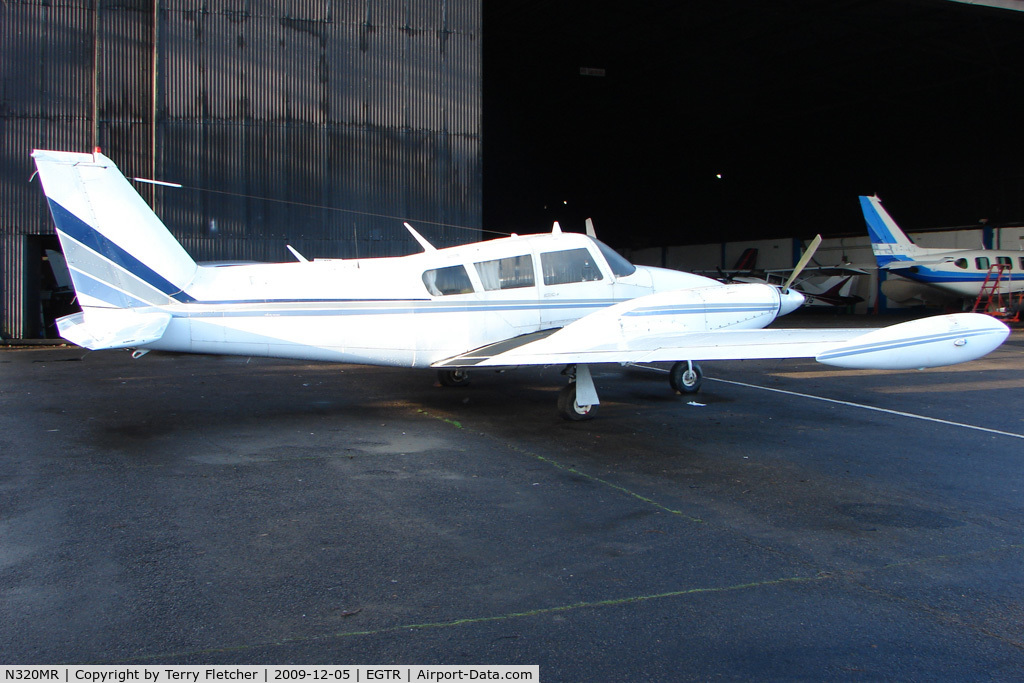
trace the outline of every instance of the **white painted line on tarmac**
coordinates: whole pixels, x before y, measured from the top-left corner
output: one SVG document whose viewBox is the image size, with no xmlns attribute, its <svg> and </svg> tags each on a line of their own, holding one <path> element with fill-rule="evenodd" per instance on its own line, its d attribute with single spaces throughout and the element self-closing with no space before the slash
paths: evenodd
<svg viewBox="0 0 1024 683">
<path fill-rule="evenodd" d="M 729 380 L 705 377 L 705 380 L 713 381 L 789 395 L 852 407 L 916 419 L 979 431 L 1013 438 L 1024 439 L 1024 434 L 1003 431 L 979 426 L 940 419 L 922 415 L 845 401 L 780 389 Z"/>
</svg>

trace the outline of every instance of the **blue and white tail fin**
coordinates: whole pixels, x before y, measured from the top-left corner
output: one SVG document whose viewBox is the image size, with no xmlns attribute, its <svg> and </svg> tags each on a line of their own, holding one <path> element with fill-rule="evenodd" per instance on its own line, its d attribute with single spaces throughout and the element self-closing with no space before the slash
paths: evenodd
<svg viewBox="0 0 1024 683">
<path fill-rule="evenodd" d="M 928 251 L 917 246 L 898 226 L 881 204 L 881 200 L 876 196 L 860 196 L 859 200 L 866 223 L 872 245 L 872 249 L 879 267 L 885 267 L 895 261 L 913 261 Z"/>
<path fill-rule="evenodd" d="M 197 273 L 197 265 L 125 178 L 110 159 L 102 155 L 36 150 L 33 155 L 83 313 L 57 322 L 63 337 L 89 348 L 110 348 L 135 346 L 159 339 L 170 317 L 155 308 L 179 303 L 190 303 L 195 300 L 185 291 Z"/>
</svg>

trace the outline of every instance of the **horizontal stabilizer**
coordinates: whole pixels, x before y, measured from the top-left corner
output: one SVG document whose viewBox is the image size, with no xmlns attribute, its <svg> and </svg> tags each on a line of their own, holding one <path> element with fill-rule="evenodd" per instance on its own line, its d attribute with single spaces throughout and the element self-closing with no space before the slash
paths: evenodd
<svg viewBox="0 0 1024 683">
<path fill-rule="evenodd" d="M 57 319 L 57 327 L 63 338 L 79 346 L 92 350 L 132 348 L 155 342 L 163 336 L 171 318 L 171 314 L 158 312 L 138 313 L 128 309 L 114 309 L 102 310 L 92 309 L 87 313 L 80 313 Z"/>
<path fill-rule="evenodd" d="M 864 334 L 820 354 L 815 359 L 822 363 L 847 368 L 896 370 L 950 365 L 980 358 L 997 348 L 1007 337 L 1010 330 L 1005 324 L 986 315 L 973 313 L 964 313 L 931 317 L 898 324 Z"/>
<path fill-rule="evenodd" d="M 884 269 L 891 270 L 905 269 L 913 267 L 932 267 L 940 264 L 953 262 L 953 257 L 944 257 L 926 261 L 917 260 L 891 261 L 879 267 Z"/>
</svg>

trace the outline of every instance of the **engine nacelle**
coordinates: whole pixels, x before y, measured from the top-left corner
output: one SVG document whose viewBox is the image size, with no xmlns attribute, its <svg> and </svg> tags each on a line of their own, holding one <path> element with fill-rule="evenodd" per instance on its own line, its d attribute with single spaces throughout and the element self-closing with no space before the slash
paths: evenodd
<svg viewBox="0 0 1024 683">
<path fill-rule="evenodd" d="M 608 309 L 608 314 L 618 316 L 623 332 L 630 336 L 637 336 L 723 329 L 760 329 L 771 323 L 779 314 L 783 297 L 776 286 L 756 283 L 744 283 L 713 286 L 659 293 L 632 300 Z"/>
</svg>

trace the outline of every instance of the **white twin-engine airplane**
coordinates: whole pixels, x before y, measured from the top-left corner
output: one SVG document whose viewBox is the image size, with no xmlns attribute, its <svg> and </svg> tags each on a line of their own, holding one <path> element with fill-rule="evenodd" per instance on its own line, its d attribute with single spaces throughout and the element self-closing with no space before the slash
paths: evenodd
<svg viewBox="0 0 1024 683">
<path fill-rule="evenodd" d="M 669 382 L 678 392 L 696 391 L 702 378 L 697 360 L 813 357 L 823 363 L 842 367 L 900 369 L 945 365 L 979 358 L 1002 344 L 1009 329 L 985 315 L 959 314 L 923 319 L 876 330 L 798 330 L 761 328 L 799 307 L 804 297 L 790 288 L 764 284 L 725 284 L 689 273 L 633 265 L 589 235 L 560 232 L 509 237 L 437 250 L 407 225 L 424 251 L 399 258 L 304 260 L 286 263 L 222 266 L 198 266 L 105 155 L 35 150 L 34 158 L 83 311 L 57 321 L 62 337 L 88 349 L 136 348 L 135 357 L 148 350 L 272 357 L 438 369 L 443 385 L 463 384 L 469 368 L 564 364 L 571 380 L 557 401 L 562 415 L 571 421 L 592 417 L 599 402 L 589 365 L 674 361 Z"/>
</svg>

